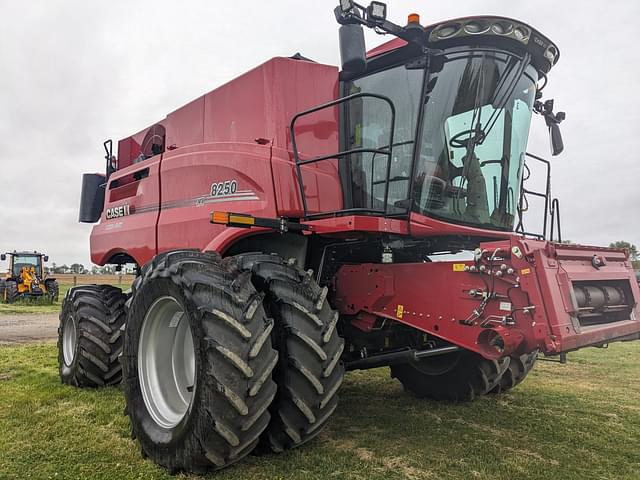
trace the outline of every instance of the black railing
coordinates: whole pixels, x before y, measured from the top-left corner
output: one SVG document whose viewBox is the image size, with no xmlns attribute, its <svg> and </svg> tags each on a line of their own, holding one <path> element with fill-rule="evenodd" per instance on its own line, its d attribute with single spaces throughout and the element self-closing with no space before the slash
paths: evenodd
<svg viewBox="0 0 640 480">
<path fill-rule="evenodd" d="M 525 164 L 525 167 L 529 173 L 529 176 L 523 176 L 521 183 L 521 191 L 518 206 L 518 211 L 519 221 L 516 227 L 516 232 L 521 234 L 535 237 L 541 239 L 547 239 L 547 234 L 550 217 L 550 234 L 548 239 L 553 241 L 555 227 L 557 227 L 558 236 L 557 241 L 561 242 L 559 199 L 551 199 L 551 165 L 549 161 L 540 157 L 530 153 L 526 153 L 526 156 L 535 160 L 541 163 L 545 166 L 546 176 L 545 191 L 541 192 L 525 188 L 525 182 L 529 177 L 531 172 Z M 542 233 L 537 233 L 526 231 L 524 227 L 523 218 L 523 214 L 528 208 L 527 194 L 529 195 L 544 199 L 544 207 Z"/>
<path fill-rule="evenodd" d="M 386 96 L 369 93 L 357 93 L 315 107 L 296 114 L 291 121 L 290 130 L 293 152 L 296 164 L 296 170 L 305 219 L 323 216 L 354 214 L 386 214 L 388 209 L 389 184 L 395 123 L 395 107 L 392 101 Z M 355 148 L 326 155 L 322 155 L 303 160 L 301 160 L 295 133 L 296 121 L 300 118 L 317 112 L 324 109 L 334 107 L 358 98 L 366 97 L 375 98 L 386 102 L 389 106 L 391 114 L 389 140 L 387 144 L 378 148 Z M 351 155 L 367 153 L 373 154 L 372 165 L 376 155 L 383 155 L 387 157 L 386 179 L 375 184 L 385 183 L 384 199 L 382 208 L 346 208 L 338 210 L 310 213 L 306 196 L 302 170 L 302 166 L 333 159 L 337 160 L 346 159 L 347 171 L 351 172 Z M 347 182 L 339 178 L 340 184 L 344 186 Z M 372 176 L 371 181 L 371 191 L 373 191 L 374 181 Z M 352 184 L 347 187 L 353 188 Z"/>
</svg>

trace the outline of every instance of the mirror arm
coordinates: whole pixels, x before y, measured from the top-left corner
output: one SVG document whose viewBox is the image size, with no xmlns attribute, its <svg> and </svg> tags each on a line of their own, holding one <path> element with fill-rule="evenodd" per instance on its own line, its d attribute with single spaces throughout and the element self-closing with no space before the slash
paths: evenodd
<svg viewBox="0 0 640 480">
<path fill-rule="evenodd" d="M 376 29 L 386 33 L 391 34 L 410 43 L 415 43 L 423 47 L 426 45 L 426 34 L 424 28 L 418 24 L 410 24 L 405 27 L 395 24 L 385 19 L 381 20 L 370 18 L 366 8 L 354 2 L 351 10 L 347 12 L 342 11 L 341 7 L 337 6 L 334 10 L 334 14 L 338 23 L 342 25 L 354 24 Z"/>
</svg>

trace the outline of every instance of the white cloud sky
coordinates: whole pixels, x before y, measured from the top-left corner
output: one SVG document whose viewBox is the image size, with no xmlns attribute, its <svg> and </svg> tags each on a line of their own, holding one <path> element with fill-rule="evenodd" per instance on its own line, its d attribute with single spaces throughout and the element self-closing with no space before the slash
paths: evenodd
<svg viewBox="0 0 640 480">
<path fill-rule="evenodd" d="M 102 143 L 107 137 L 116 140 L 144 128 L 190 100 L 274 56 L 288 56 L 298 52 L 319 62 L 337 64 L 339 58 L 333 1 L 279 1 L 209 2 L 116 1 L 104 2 L 32 0 L 28 1 L 6 0 L 1 4 L 0 58 L 0 249 L 35 249 L 46 251 L 56 263 L 90 263 L 88 239 L 91 226 L 77 223 L 81 173 L 104 170 Z M 553 194 L 561 198 L 563 235 L 582 244 L 605 244 L 621 238 L 640 245 L 640 126 L 640 91 L 637 86 L 640 60 L 637 44 L 640 2 L 618 1 L 561 2 L 548 0 L 529 2 L 506 0 L 439 2 L 389 0 L 390 20 L 403 24 L 407 13 L 420 12 L 423 24 L 472 14 L 498 14 L 517 18 L 535 26 L 559 45 L 562 58 L 551 73 L 546 95 L 556 99 L 556 109 L 568 112 L 562 127 L 566 152 L 553 160 Z M 548 157 L 548 140 L 542 119 L 535 116 L 528 150 Z M 368 48 L 387 39 L 368 33 Z"/>
</svg>

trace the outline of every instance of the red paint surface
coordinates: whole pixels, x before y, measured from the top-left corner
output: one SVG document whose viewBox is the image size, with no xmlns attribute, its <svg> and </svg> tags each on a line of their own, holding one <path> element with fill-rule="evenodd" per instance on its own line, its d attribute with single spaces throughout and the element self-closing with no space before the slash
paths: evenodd
<svg viewBox="0 0 640 480">
<path fill-rule="evenodd" d="M 126 252 L 140 264 L 148 262 L 156 253 L 177 248 L 209 248 L 226 244 L 224 228 L 209 224 L 209 213 L 215 209 L 273 217 L 281 215 L 301 216 L 302 209 L 292 153 L 289 124 L 296 113 L 335 99 L 338 94 L 338 72 L 337 67 L 287 58 L 274 58 L 226 84 L 188 103 L 158 123 L 166 128 L 165 153 L 132 164 L 141 152 L 141 145 L 150 127 L 118 142 L 118 171 L 109 179 L 129 182 L 106 193 L 105 209 L 129 204 L 133 215 L 112 219 L 103 218 L 94 228 L 91 238 L 92 262 L 106 264 L 113 255 Z M 338 152 L 337 109 L 327 109 L 299 124 L 296 132 L 300 151 L 306 157 Z M 303 168 L 310 211 L 333 210 L 342 208 L 342 196 L 335 162 L 329 161 Z M 242 198 L 202 199 L 210 195 L 212 183 L 235 180 L 239 190 L 254 192 Z M 131 174 L 149 167 L 149 177 L 134 182 Z M 254 233 L 244 230 L 234 238 Z M 140 207 L 148 209 L 141 214 Z"/>
<path fill-rule="evenodd" d="M 159 252 L 180 248 L 196 248 L 223 252 L 242 237 L 260 233 L 259 229 L 226 228 L 208 223 L 211 210 L 247 213 L 263 217 L 301 217 L 303 212 L 293 157 L 289 126 L 293 115 L 338 97 L 338 72 L 336 67 L 277 57 L 175 111 L 158 123 L 166 129 L 165 152 L 134 164 L 150 127 L 122 140 L 118 144 L 118 171 L 111 176 L 107 189 L 103 217 L 91 234 L 92 262 L 105 265 L 116 254 L 127 253 L 141 266 Z M 308 221 L 309 234 L 347 236 L 383 233 L 415 237 L 458 235 L 494 240 L 481 246 L 489 251 L 502 248 L 505 262 L 517 272 L 508 279 L 495 279 L 495 291 L 513 305 L 515 325 L 482 328 L 483 316 L 471 325 L 462 325 L 481 301 L 468 295 L 470 290 L 487 288 L 480 275 L 455 270 L 450 262 L 388 265 L 368 264 L 342 267 L 336 279 L 336 302 L 342 314 L 360 314 L 360 329 L 371 329 L 373 315 L 390 318 L 491 357 L 481 345 L 489 333 L 510 337 L 504 342 L 516 351 L 530 351 L 537 347 L 549 354 L 595 344 L 640 331 L 640 313 L 636 305 L 629 320 L 579 329 L 572 322 L 571 281 L 628 279 L 635 299 L 640 297 L 629 261 L 621 251 L 591 247 L 553 245 L 533 240 L 523 240 L 513 234 L 450 224 L 411 212 L 408 220 L 356 215 Z M 338 152 L 338 110 L 331 108 L 300 120 L 296 129 L 298 149 L 303 159 Z M 336 162 L 331 160 L 302 168 L 309 212 L 340 210 L 343 204 Z M 222 197 L 212 194 L 212 184 L 236 181 L 236 193 Z M 508 312 L 501 310 L 499 298 L 488 303 L 483 317 L 504 317 Z M 132 215 L 106 219 L 107 210 L 127 205 Z M 393 40 L 368 54 L 378 55 L 400 45 Z M 607 263 L 597 271 L 590 263 L 594 253 Z M 524 254 L 520 259 L 508 253 L 517 245 Z M 398 315 L 398 305 L 403 305 L 403 315 Z M 527 314 L 521 310 L 533 306 Z M 144 171 L 144 178 L 134 176 Z"/>
<path fill-rule="evenodd" d="M 554 246 L 546 242 L 530 240 L 523 241 L 514 236 L 510 240 L 481 244 L 489 256 L 499 248 L 500 260 L 495 262 L 494 271 L 500 270 L 502 264 L 515 270 L 510 275 L 501 270 L 502 277 L 459 270 L 462 265 L 473 266 L 474 262 L 448 262 L 389 264 L 366 264 L 341 267 L 336 278 L 336 306 L 342 314 L 353 315 L 365 313 L 393 319 L 473 351 L 487 355 L 480 340 L 490 326 L 504 336 L 512 337 L 514 352 L 525 353 L 538 348 L 547 354 L 555 354 L 586 346 L 601 344 L 640 331 L 640 309 L 636 305 L 630 318 L 617 322 L 586 327 L 577 326 L 570 318 L 575 309 L 570 300 L 571 281 L 628 280 L 635 299 L 640 298 L 640 292 L 625 254 L 619 251 L 577 246 Z M 489 301 L 482 316 L 468 326 L 460 321 L 470 319 L 481 302 L 480 298 L 471 296 L 471 290 L 486 291 L 493 281 L 498 297 Z M 597 270 L 590 264 L 594 252 L 599 252 L 607 258 L 607 264 Z M 511 316 L 516 324 L 507 326 L 498 326 L 498 320 L 506 315 Z M 518 258 L 510 253 L 513 246 L 519 247 L 525 256 Z"/>
</svg>

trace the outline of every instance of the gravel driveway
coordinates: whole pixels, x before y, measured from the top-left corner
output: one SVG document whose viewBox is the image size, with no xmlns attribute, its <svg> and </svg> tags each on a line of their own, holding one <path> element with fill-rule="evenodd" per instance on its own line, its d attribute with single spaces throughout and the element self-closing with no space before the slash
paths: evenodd
<svg viewBox="0 0 640 480">
<path fill-rule="evenodd" d="M 59 319 L 57 313 L 52 313 L 48 314 L 22 314 L 0 315 L 0 345 L 8 345 L 24 343 L 33 343 L 56 340 Z"/>
</svg>

